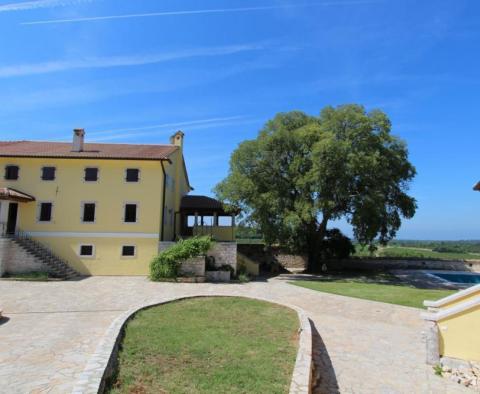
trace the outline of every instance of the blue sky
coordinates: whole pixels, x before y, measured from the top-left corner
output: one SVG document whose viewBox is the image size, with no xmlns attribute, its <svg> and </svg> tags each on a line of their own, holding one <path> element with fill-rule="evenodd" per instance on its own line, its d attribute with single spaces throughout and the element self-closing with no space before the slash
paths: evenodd
<svg viewBox="0 0 480 394">
<path fill-rule="evenodd" d="M 208 0 L 199 1 L 141 0 L 45 0 L 16 2 L 0 0 L 0 138 L 5 140 L 20 139 L 70 140 L 73 127 L 85 127 L 88 141 L 147 143 L 164 143 L 177 128 L 186 132 L 186 158 L 192 184 L 197 194 L 209 194 L 213 186 L 227 174 L 229 156 L 240 141 L 254 137 L 264 123 L 278 112 L 296 109 L 315 115 L 326 105 L 357 103 L 384 110 L 392 119 L 394 133 L 408 142 L 411 160 L 419 171 L 410 191 L 418 200 L 419 208 L 415 218 L 404 223 L 398 238 L 437 239 L 480 239 L 480 193 L 472 192 L 472 186 L 480 177 L 477 154 L 480 138 L 478 121 L 480 78 L 480 3 L 476 1 L 448 0 L 417 1 L 409 0 L 348 1 Z"/>
</svg>

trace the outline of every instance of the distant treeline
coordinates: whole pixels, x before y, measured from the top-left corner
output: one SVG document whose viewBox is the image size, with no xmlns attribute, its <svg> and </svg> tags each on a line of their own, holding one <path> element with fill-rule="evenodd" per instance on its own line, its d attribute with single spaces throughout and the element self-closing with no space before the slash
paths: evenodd
<svg viewBox="0 0 480 394">
<path fill-rule="evenodd" d="M 429 249 L 436 252 L 443 253 L 480 253 L 480 240 L 471 240 L 449 241 L 433 241 L 411 240 L 394 240 L 389 243 L 390 246 L 395 246 L 416 248 Z"/>
</svg>

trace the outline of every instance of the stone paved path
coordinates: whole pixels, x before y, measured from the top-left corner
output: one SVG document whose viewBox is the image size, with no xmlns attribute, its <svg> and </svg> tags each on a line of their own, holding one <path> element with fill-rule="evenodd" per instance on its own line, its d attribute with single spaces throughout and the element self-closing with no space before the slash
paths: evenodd
<svg viewBox="0 0 480 394">
<path fill-rule="evenodd" d="M 287 284 L 285 277 L 263 282 L 254 282 L 247 284 L 187 284 L 153 283 L 142 277 L 94 277 L 74 282 L 22 282 L 0 281 L 0 307 L 7 318 L 0 323 L 0 393 L 69 393 L 104 333 L 113 320 L 123 312 L 147 302 L 158 301 L 174 296 L 216 293 L 247 296 L 252 295 L 299 306 L 307 312 L 315 325 L 314 348 L 317 382 L 314 393 L 455 393 L 470 392 L 454 383 L 435 376 L 431 368 L 424 365 L 425 347 L 421 332 L 423 326 L 417 309 L 367 301 L 322 293 Z"/>
</svg>

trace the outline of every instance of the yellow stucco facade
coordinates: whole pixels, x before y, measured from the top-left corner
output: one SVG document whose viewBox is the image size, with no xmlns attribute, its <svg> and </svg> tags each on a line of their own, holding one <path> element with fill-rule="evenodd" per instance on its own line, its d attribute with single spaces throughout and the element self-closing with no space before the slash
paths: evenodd
<svg viewBox="0 0 480 394">
<path fill-rule="evenodd" d="M 18 166 L 18 180 L 1 179 L 0 186 L 17 190 L 34 197 L 35 201 L 18 203 L 18 209 L 16 230 L 27 232 L 30 236 L 49 248 L 79 272 L 86 275 L 147 275 L 150 260 L 158 253 L 159 240 L 172 240 L 175 236 L 175 213 L 179 210 L 181 197 L 190 191 L 182 152 L 183 133 L 177 141 L 172 139 L 172 144 L 179 146 L 169 155 L 168 160 L 57 158 L 0 157 L 0 169 L 10 166 Z M 95 218 L 93 222 L 84 222 L 82 218 L 84 205 L 95 203 Z M 39 220 L 41 203 L 52 203 L 51 218 L 48 222 Z M 136 204 L 136 221 L 129 223 L 125 222 L 126 204 Z M 98 168 L 98 181 L 84 181 L 86 167 Z M 42 167 L 55 167 L 55 180 L 41 180 Z M 139 177 L 138 182 L 126 182 L 126 169 L 138 169 Z M 92 246 L 90 256 L 80 256 L 80 245 Z M 134 246 L 134 255 L 126 257 L 122 255 L 123 246 Z M 5 205 L 9 201 L 1 201 L 0 211 L 5 218 Z"/>
<path fill-rule="evenodd" d="M 424 319 L 435 323 L 438 335 L 438 348 L 439 356 L 468 361 L 480 361 L 480 285 L 475 285 L 437 301 L 425 301 L 425 306 L 429 307 L 429 312 L 424 315 Z"/>
</svg>

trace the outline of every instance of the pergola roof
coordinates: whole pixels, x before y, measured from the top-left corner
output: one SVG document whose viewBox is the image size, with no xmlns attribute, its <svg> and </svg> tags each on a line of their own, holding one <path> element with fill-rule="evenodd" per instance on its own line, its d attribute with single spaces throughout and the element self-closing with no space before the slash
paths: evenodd
<svg viewBox="0 0 480 394">
<path fill-rule="evenodd" d="M 180 208 L 181 212 L 187 214 L 193 214 L 196 212 L 200 214 L 211 215 L 215 213 L 220 216 L 229 216 L 233 214 L 237 214 L 241 211 L 239 209 L 224 205 L 222 202 L 215 199 L 207 196 L 193 195 L 188 195 L 183 197 L 182 198 Z"/>
<path fill-rule="evenodd" d="M 21 202 L 28 202 L 35 201 L 35 197 L 32 196 L 14 189 L 6 187 L 2 188 L 0 188 L 0 200 L 7 200 Z"/>
</svg>

